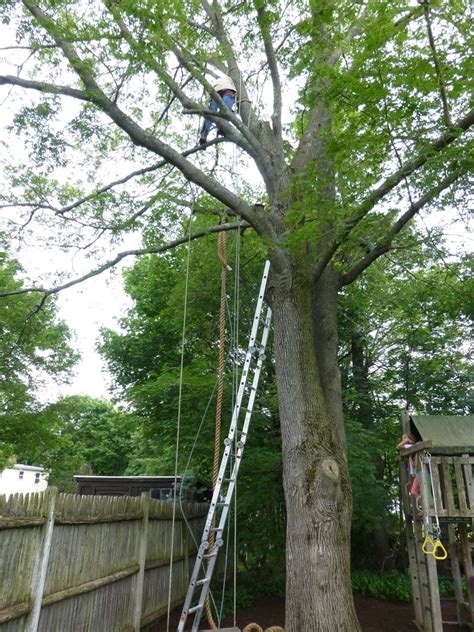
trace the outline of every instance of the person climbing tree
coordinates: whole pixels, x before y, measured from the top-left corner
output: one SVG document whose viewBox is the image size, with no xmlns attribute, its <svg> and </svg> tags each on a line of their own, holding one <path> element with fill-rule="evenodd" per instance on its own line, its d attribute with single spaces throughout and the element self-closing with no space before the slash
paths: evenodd
<svg viewBox="0 0 474 632">
<path fill-rule="evenodd" d="M 235 85 L 231 78 L 227 76 L 223 76 L 218 78 L 213 84 L 213 89 L 219 94 L 227 108 L 232 110 L 235 103 L 236 91 Z M 213 121 L 207 118 L 205 118 L 199 141 L 199 145 L 206 144 L 208 135 L 213 126 Z M 213 96 L 208 106 L 210 111 L 217 112 L 219 108 L 219 103 Z M 218 136 L 225 136 L 222 131 L 218 130 Z"/>
</svg>

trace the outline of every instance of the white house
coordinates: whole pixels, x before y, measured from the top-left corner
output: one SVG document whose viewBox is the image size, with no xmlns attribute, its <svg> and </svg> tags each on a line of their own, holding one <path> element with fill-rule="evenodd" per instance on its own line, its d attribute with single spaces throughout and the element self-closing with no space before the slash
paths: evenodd
<svg viewBox="0 0 474 632">
<path fill-rule="evenodd" d="M 42 492 L 48 487 L 48 475 L 50 474 L 43 469 L 45 468 L 22 464 L 9 464 L 7 468 L 0 472 L 0 495 L 4 494 L 8 496 L 15 493 L 21 493 Z"/>
</svg>

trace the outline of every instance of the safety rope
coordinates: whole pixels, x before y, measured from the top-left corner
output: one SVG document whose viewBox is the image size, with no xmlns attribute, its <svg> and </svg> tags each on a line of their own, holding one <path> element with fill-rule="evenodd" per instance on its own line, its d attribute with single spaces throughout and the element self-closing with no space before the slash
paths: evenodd
<svg viewBox="0 0 474 632">
<path fill-rule="evenodd" d="M 233 347 L 234 351 L 233 366 L 233 373 L 234 381 L 233 388 L 235 397 L 238 391 L 240 377 L 239 376 L 239 324 L 240 302 L 240 241 L 241 233 L 239 227 L 236 237 L 236 249 L 234 269 L 234 332 Z M 237 627 L 236 619 L 237 605 L 237 511 L 238 485 L 236 479 L 234 490 L 234 499 L 233 560 L 233 627 Z M 237 432 L 234 441 L 234 449 L 237 453 Z M 238 216 L 239 224 L 241 218 Z"/>
<path fill-rule="evenodd" d="M 227 311 L 231 327 L 232 347 L 227 353 L 226 362 L 232 362 L 234 366 L 234 383 L 233 387 L 231 411 L 234 409 L 235 399 L 239 384 L 238 357 L 238 340 L 240 289 L 239 281 L 240 277 L 240 231 L 237 231 L 232 247 L 235 261 L 233 266 L 235 278 L 234 299 L 232 309 L 228 304 Z M 189 536 L 197 549 L 199 544 L 192 526 L 187 517 L 184 504 L 183 487 L 188 479 L 194 454 L 211 405 L 215 398 L 217 387 L 217 376 L 197 429 L 192 444 L 182 476 L 182 483 L 180 488 L 179 501 L 180 513 Z M 237 526 L 235 512 L 234 519 L 234 609 L 234 623 L 236 615 L 236 571 L 237 567 L 236 546 L 237 539 L 236 532 Z M 219 622 L 222 618 L 223 611 L 226 571 L 225 569 L 224 584 L 219 616 Z M 209 593 L 214 611 L 219 612 L 211 591 Z M 236 501 L 236 487 L 233 497 Z M 242 219 L 238 216 L 239 224 Z"/>
<path fill-rule="evenodd" d="M 222 410 L 224 383 L 225 351 L 225 324 L 226 302 L 226 286 L 228 266 L 226 256 L 226 236 L 225 231 L 221 231 L 218 235 L 217 255 L 221 263 L 221 288 L 220 303 L 219 326 L 219 357 L 216 408 L 213 471 L 212 482 L 213 480 L 213 490 L 216 486 L 219 471 L 222 417 Z M 207 596 L 205 603 L 205 611 L 208 622 L 211 629 L 217 629 L 212 613 L 209 596 Z M 211 531 L 209 539 L 209 549 L 211 553 L 214 550 L 215 544 L 215 531 Z M 228 221 L 225 217 L 221 223 Z M 216 527 L 213 521 L 212 528 Z"/>
<path fill-rule="evenodd" d="M 190 183 L 192 202 L 189 223 L 185 277 L 185 283 L 183 313 L 183 321 L 181 341 L 178 401 L 175 459 L 173 497 L 171 533 L 171 543 L 169 573 L 168 597 L 167 610 L 167 624 L 166 631 L 169 632 L 171 608 L 171 597 L 173 569 L 174 544 L 177 498 L 177 481 L 179 450 L 180 436 L 180 430 L 182 403 L 183 380 L 184 370 L 184 354 L 186 334 L 186 327 L 189 280 L 190 260 L 192 225 L 192 221 L 194 210 L 194 192 Z"/>
<path fill-rule="evenodd" d="M 222 418 L 222 410 L 224 383 L 225 351 L 225 332 L 226 290 L 227 274 L 228 266 L 226 256 L 226 235 L 224 230 L 218 233 L 218 257 L 221 263 L 221 289 L 220 302 L 219 325 L 219 351 L 218 382 L 216 408 L 215 438 L 214 449 L 213 476 L 213 487 L 216 485 L 218 476 L 220 456 L 220 445 Z M 224 218 L 222 223 L 227 222 L 226 218 Z"/>
</svg>

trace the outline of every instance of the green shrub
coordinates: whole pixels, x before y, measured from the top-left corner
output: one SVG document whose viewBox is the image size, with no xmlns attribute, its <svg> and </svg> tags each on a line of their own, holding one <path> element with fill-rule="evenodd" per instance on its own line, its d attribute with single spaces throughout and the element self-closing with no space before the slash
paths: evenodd
<svg viewBox="0 0 474 632">
<path fill-rule="evenodd" d="M 367 570 L 353 570 L 351 577 L 352 588 L 354 593 L 386 601 L 397 601 L 410 602 L 412 598 L 411 581 L 408 572 L 393 571 L 384 573 Z M 255 601 L 263 597 L 270 597 L 285 598 L 285 576 L 280 574 L 270 575 L 244 573 L 239 575 L 237 585 L 237 608 L 243 608 L 251 606 Z M 224 598 L 223 617 L 233 613 L 233 598 L 232 579 L 229 579 L 226 585 L 226 590 Z M 451 578 L 441 577 L 439 581 L 441 599 L 454 596 L 454 583 Z M 217 607 L 220 609 L 222 589 L 222 585 L 213 592 Z M 467 589 L 463 580 L 464 590 Z"/>
<path fill-rule="evenodd" d="M 393 571 L 385 573 L 371 571 L 353 570 L 351 579 L 354 593 L 370 596 L 381 600 L 396 601 L 404 601 L 409 602 L 412 598 L 412 592 L 411 581 L 408 572 L 402 573 L 397 571 Z M 440 577 L 439 582 L 440 598 L 449 598 L 454 596 L 454 582 L 452 578 L 446 577 Z M 463 584 L 464 590 L 466 590 L 465 581 L 463 577 Z"/>
<path fill-rule="evenodd" d="M 408 574 L 395 571 L 384 573 L 379 572 L 354 570 L 351 577 L 353 591 L 356 593 L 377 598 L 381 600 L 396 601 L 411 601 L 411 583 Z"/>
</svg>

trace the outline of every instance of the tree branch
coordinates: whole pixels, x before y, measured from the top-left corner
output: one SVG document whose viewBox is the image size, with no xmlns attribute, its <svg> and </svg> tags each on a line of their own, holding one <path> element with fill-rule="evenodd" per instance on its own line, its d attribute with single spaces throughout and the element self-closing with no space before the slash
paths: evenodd
<svg viewBox="0 0 474 632">
<path fill-rule="evenodd" d="M 276 54 L 271 36 L 270 28 L 268 24 L 268 16 L 265 7 L 265 3 L 261 0 L 257 0 L 255 4 L 257 12 L 257 20 L 262 36 L 271 76 L 273 88 L 273 111 L 272 118 L 274 131 L 281 140 L 281 133 L 282 135 L 281 122 L 282 100 L 280 76 Z"/>
<path fill-rule="evenodd" d="M 455 141 L 474 124 L 474 110 L 471 110 L 465 117 L 457 121 L 454 127 L 442 135 L 434 142 L 427 146 L 424 152 L 415 158 L 408 161 L 367 196 L 365 200 L 361 203 L 353 216 L 345 222 L 344 226 L 339 235 L 329 246 L 319 259 L 314 270 L 315 277 L 318 278 L 330 261 L 337 250 L 344 242 L 352 231 L 369 212 L 390 192 L 403 180 L 423 166 L 433 156 Z"/>
<path fill-rule="evenodd" d="M 444 120 L 447 127 L 452 127 L 452 123 L 449 106 L 446 93 L 445 84 L 436 48 L 435 40 L 432 32 L 430 10 L 427 0 L 422 1 L 423 8 L 427 31 L 429 43 L 432 54 L 438 85 L 443 112 Z"/>
<path fill-rule="evenodd" d="M 186 159 L 171 146 L 159 140 L 139 126 L 136 122 L 107 97 L 97 84 L 89 67 L 81 60 L 73 47 L 58 33 L 58 29 L 49 17 L 35 4 L 29 0 L 23 0 L 24 4 L 58 45 L 76 73 L 84 84 L 90 96 L 90 100 L 98 107 L 126 133 L 134 144 L 145 148 L 157 154 L 179 169 L 184 176 L 237 213 L 252 225 L 258 233 L 269 236 L 273 233 L 267 219 L 263 216 L 257 216 L 252 207 L 220 183 L 214 180 Z"/>
<path fill-rule="evenodd" d="M 460 168 L 451 174 L 430 190 L 416 202 L 411 204 L 405 213 L 400 216 L 392 225 L 384 237 L 355 265 L 341 277 L 341 281 L 342 285 L 347 285 L 351 283 L 368 267 L 377 259 L 391 249 L 393 240 L 402 230 L 405 226 L 422 208 L 428 204 L 464 174 L 464 170 Z"/>
<path fill-rule="evenodd" d="M 51 288 L 35 287 L 26 288 L 5 292 L 0 292 L 0 298 L 31 293 L 39 293 L 43 294 L 45 298 L 52 295 L 81 283 L 100 274 L 116 265 L 125 258 L 132 256 L 138 256 L 161 253 L 193 240 L 201 238 L 210 234 L 225 231 L 237 230 L 241 228 L 247 228 L 251 225 L 246 222 L 235 222 L 216 225 L 188 235 L 179 238 L 161 246 L 130 250 L 121 252 L 113 259 L 92 270 L 86 274 L 60 285 Z"/>
<path fill-rule="evenodd" d="M 147 167 L 134 171 L 119 179 L 109 183 L 87 195 L 64 207 L 55 211 L 57 215 L 61 215 L 74 209 L 86 202 L 106 192 L 119 185 L 124 184 L 133 178 L 155 171 L 164 166 L 170 164 L 168 160 L 161 160 Z M 181 153 L 182 156 L 185 157 L 193 154 L 215 144 L 225 142 L 225 138 L 219 137 L 210 141 L 209 141 L 204 145 L 194 147 Z"/>
<path fill-rule="evenodd" d="M 204 10 L 211 22 L 213 32 L 222 47 L 229 71 L 228 72 L 235 84 L 239 93 L 240 110 L 243 122 L 245 120 L 247 125 L 251 130 L 260 122 L 254 110 L 251 106 L 251 102 L 245 85 L 242 79 L 243 75 L 237 62 L 232 45 L 227 35 L 224 24 L 222 14 L 217 3 L 213 1 L 212 5 L 206 0 L 201 0 L 201 4 Z"/>
<path fill-rule="evenodd" d="M 346 48 L 351 41 L 358 35 L 362 32 L 362 30 L 366 16 L 368 15 L 368 5 L 366 4 L 350 30 L 339 48 L 333 51 L 333 52 L 329 57 L 327 62 L 329 67 L 334 66 L 339 60 L 342 56 Z"/>
<path fill-rule="evenodd" d="M 234 50 L 225 28 L 222 12 L 217 1 L 212 1 L 212 7 L 208 0 L 201 0 L 201 5 L 209 18 L 215 35 L 222 48 L 223 54 L 226 60 L 229 74 L 237 88 L 239 96 L 239 110 L 242 120 L 254 137 L 258 139 L 258 145 L 262 147 L 263 163 L 257 163 L 265 183 L 270 199 L 279 194 L 285 186 L 284 182 L 288 171 L 281 135 L 276 137 L 269 123 L 260 119 L 252 106 Z"/>
<path fill-rule="evenodd" d="M 203 74 L 199 72 L 194 68 L 185 54 L 177 45 L 167 33 L 161 32 L 161 38 L 165 40 L 165 44 L 174 54 L 182 66 L 189 72 L 192 77 L 197 79 L 209 93 L 211 93 L 226 113 L 226 117 L 235 127 L 242 134 L 243 138 L 236 134 L 233 126 L 221 125 L 226 136 L 250 154 L 261 168 L 265 165 L 258 140 L 253 136 L 237 115 L 227 108 L 220 96 L 213 89 Z M 153 56 L 146 55 L 147 62 L 163 81 L 188 112 L 201 113 L 202 109 L 198 104 L 188 97 L 176 82 L 157 62 Z M 117 7 L 109 2 L 108 7 L 122 34 L 132 50 L 139 51 L 143 56 L 144 52 L 141 47 L 122 19 Z M 211 112 L 209 118 L 215 117 L 216 112 Z M 214 123 L 219 123 L 219 119 L 215 119 Z"/>
<path fill-rule="evenodd" d="M 23 79 L 20 77 L 9 75 L 0 75 L 0 85 L 12 85 L 22 87 L 27 89 L 31 89 L 50 94 L 59 94 L 72 97 L 79 100 L 91 102 L 92 100 L 90 96 L 86 92 L 70 87 L 53 84 L 46 82 Z"/>
<path fill-rule="evenodd" d="M 384 197 L 398 185 L 405 177 L 413 173 L 425 164 L 433 156 L 455 141 L 474 124 L 474 110 L 471 110 L 466 116 L 455 123 L 454 128 L 446 132 L 442 135 L 434 142 L 427 146 L 424 152 L 415 158 L 408 161 L 394 173 L 389 177 L 363 201 L 355 215 L 346 222 L 347 227 L 354 228 L 366 214 L 370 210 Z"/>
</svg>

